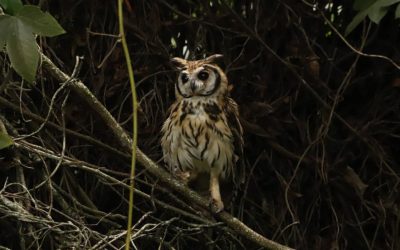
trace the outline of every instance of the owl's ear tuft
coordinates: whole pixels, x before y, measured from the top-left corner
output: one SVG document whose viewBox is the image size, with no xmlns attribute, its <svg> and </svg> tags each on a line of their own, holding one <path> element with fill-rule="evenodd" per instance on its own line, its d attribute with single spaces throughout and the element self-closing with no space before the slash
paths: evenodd
<svg viewBox="0 0 400 250">
<path fill-rule="evenodd" d="M 223 55 L 221 54 L 216 54 L 212 55 L 202 60 L 206 63 L 214 63 L 218 61 L 223 58 Z"/>
<path fill-rule="evenodd" d="M 177 57 L 175 57 L 171 59 L 170 62 L 175 68 L 180 69 L 181 69 L 186 66 L 187 62 L 185 59 Z"/>
</svg>

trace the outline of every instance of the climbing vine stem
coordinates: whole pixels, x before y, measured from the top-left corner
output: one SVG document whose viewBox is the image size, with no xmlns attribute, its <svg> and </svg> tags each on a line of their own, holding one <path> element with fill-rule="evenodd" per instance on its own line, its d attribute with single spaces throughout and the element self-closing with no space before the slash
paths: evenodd
<svg viewBox="0 0 400 250">
<path fill-rule="evenodd" d="M 133 70 L 129 51 L 126 40 L 123 23 L 123 0 L 118 0 L 118 9 L 119 31 L 121 40 L 128 71 L 130 85 L 131 89 L 132 97 L 133 121 L 133 125 L 132 129 L 133 133 L 132 148 L 131 167 L 130 182 L 129 207 L 128 212 L 128 218 L 125 249 L 128 250 L 130 249 L 130 244 L 132 224 L 133 210 L 133 205 L 134 183 L 135 169 L 136 159 L 137 137 L 137 99 L 135 85 Z"/>
</svg>

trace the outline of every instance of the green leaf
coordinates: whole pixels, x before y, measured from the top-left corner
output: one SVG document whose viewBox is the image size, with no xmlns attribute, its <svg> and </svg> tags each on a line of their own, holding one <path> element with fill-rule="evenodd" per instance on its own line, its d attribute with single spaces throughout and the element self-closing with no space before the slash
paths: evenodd
<svg viewBox="0 0 400 250">
<path fill-rule="evenodd" d="M 356 26 L 358 26 L 365 18 L 368 14 L 367 10 L 363 10 L 365 11 L 362 11 L 357 14 L 346 28 L 345 32 L 345 36 L 347 36 L 350 32 L 354 30 Z"/>
<path fill-rule="evenodd" d="M 12 21 L 10 16 L 6 15 L 0 15 L 0 51 L 2 50 L 7 40 L 8 36 L 10 33 L 10 25 Z"/>
<path fill-rule="evenodd" d="M 358 13 L 346 28 L 345 35 L 348 35 L 357 26 L 364 20 L 367 15 L 371 21 L 377 24 L 379 24 L 381 20 L 387 13 L 390 6 L 396 3 L 400 2 L 400 0 L 355 0 L 353 8 L 359 11 Z"/>
<path fill-rule="evenodd" d="M 4 148 L 8 147 L 13 144 L 13 142 L 12 138 L 8 135 L 2 132 L 0 132 L 0 150 Z"/>
<path fill-rule="evenodd" d="M 3 8 L 5 13 L 12 15 L 13 15 L 21 9 L 23 5 L 22 4 L 21 0 L 0 0 L 0 4 Z"/>
<path fill-rule="evenodd" d="M 35 78 L 37 66 L 38 66 L 39 56 L 38 47 L 36 43 L 35 37 L 30 28 L 26 26 L 23 22 L 16 17 L 11 17 L 13 20 L 11 28 L 12 32 L 8 36 L 6 48 L 9 57 L 12 65 L 16 72 L 29 82 L 33 82 Z"/>
<path fill-rule="evenodd" d="M 376 2 L 376 0 L 355 0 L 354 2 L 353 9 L 357 11 L 361 11 L 366 9 L 370 6 Z"/>
<path fill-rule="evenodd" d="M 385 7 L 375 4 L 370 8 L 368 15 L 368 16 L 372 22 L 376 23 L 374 24 L 379 24 L 381 20 L 386 14 L 388 12 L 388 8 L 386 5 Z"/>
<path fill-rule="evenodd" d="M 19 0 L 0 0 L 0 5 L 6 9 L 12 11 L 13 15 L 0 15 L 0 51 L 6 43 L 6 49 L 13 68 L 19 75 L 29 82 L 34 82 L 39 59 L 39 53 L 34 34 L 45 36 L 54 36 L 65 33 L 63 29 L 56 20 L 56 19 L 49 14 L 42 11 L 38 7 L 30 5 L 22 6 L 21 1 Z"/>
<path fill-rule="evenodd" d="M 376 2 L 378 3 L 377 4 L 380 6 L 385 7 L 390 6 L 396 3 L 400 2 L 400 0 L 380 0 Z"/>
<path fill-rule="evenodd" d="M 400 2 L 400 0 L 377 0 L 373 5 L 368 8 L 368 16 L 374 23 L 379 24 L 381 20 L 387 13 L 390 6 L 395 4 L 396 3 Z"/>
<path fill-rule="evenodd" d="M 65 31 L 59 24 L 54 17 L 49 14 L 42 11 L 36 6 L 28 5 L 24 5 L 15 16 L 18 18 L 35 33 L 42 36 L 50 36 L 50 37 L 58 35 L 65 33 Z"/>
<path fill-rule="evenodd" d="M 395 11 L 395 16 L 396 20 L 398 18 L 400 18 L 400 4 L 398 4 Z"/>
</svg>

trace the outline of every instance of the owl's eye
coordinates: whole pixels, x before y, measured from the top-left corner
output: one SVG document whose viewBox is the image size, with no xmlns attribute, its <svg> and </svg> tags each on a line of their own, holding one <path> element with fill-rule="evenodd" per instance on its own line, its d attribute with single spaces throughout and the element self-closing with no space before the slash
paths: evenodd
<svg viewBox="0 0 400 250">
<path fill-rule="evenodd" d="M 187 74 L 183 73 L 181 76 L 181 80 L 183 84 L 184 83 L 188 82 L 189 79 Z"/>
<path fill-rule="evenodd" d="M 208 79 L 209 75 L 209 74 L 208 72 L 203 70 L 204 71 L 202 71 L 198 74 L 198 78 L 201 80 L 203 80 L 203 81 Z"/>
</svg>

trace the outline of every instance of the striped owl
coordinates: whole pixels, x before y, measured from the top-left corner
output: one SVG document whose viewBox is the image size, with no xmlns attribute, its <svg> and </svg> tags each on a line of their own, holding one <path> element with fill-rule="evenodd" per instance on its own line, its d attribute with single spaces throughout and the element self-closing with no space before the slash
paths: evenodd
<svg viewBox="0 0 400 250">
<path fill-rule="evenodd" d="M 231 89 L 227 77 L 220 67 L 215 64 L 215 60 L 222 57 L 222 55 L 213 55 L 202 60 L 190 61 L 180 58 L 174 58 L 170 61 L 179 69 L 179 76 L 175 86 L 176 101 L 171 106 L 169 115 L 162 128 L 162 137 L 161 142 L 165 163 L 173 174 L 187 184 L 197 178 L 200 173 L 209 175 L 209 187 L 211 199 L 210 208 L 212 212 L 217 213 L 225 209 L 221 198 L 219 180 L 229 177 L 234 177 L 236 162 L 242 154 L 243 141 L 242 136 L 243 132 L 239 119 L 238 104 L 228 96 Z"/>
</svg>

